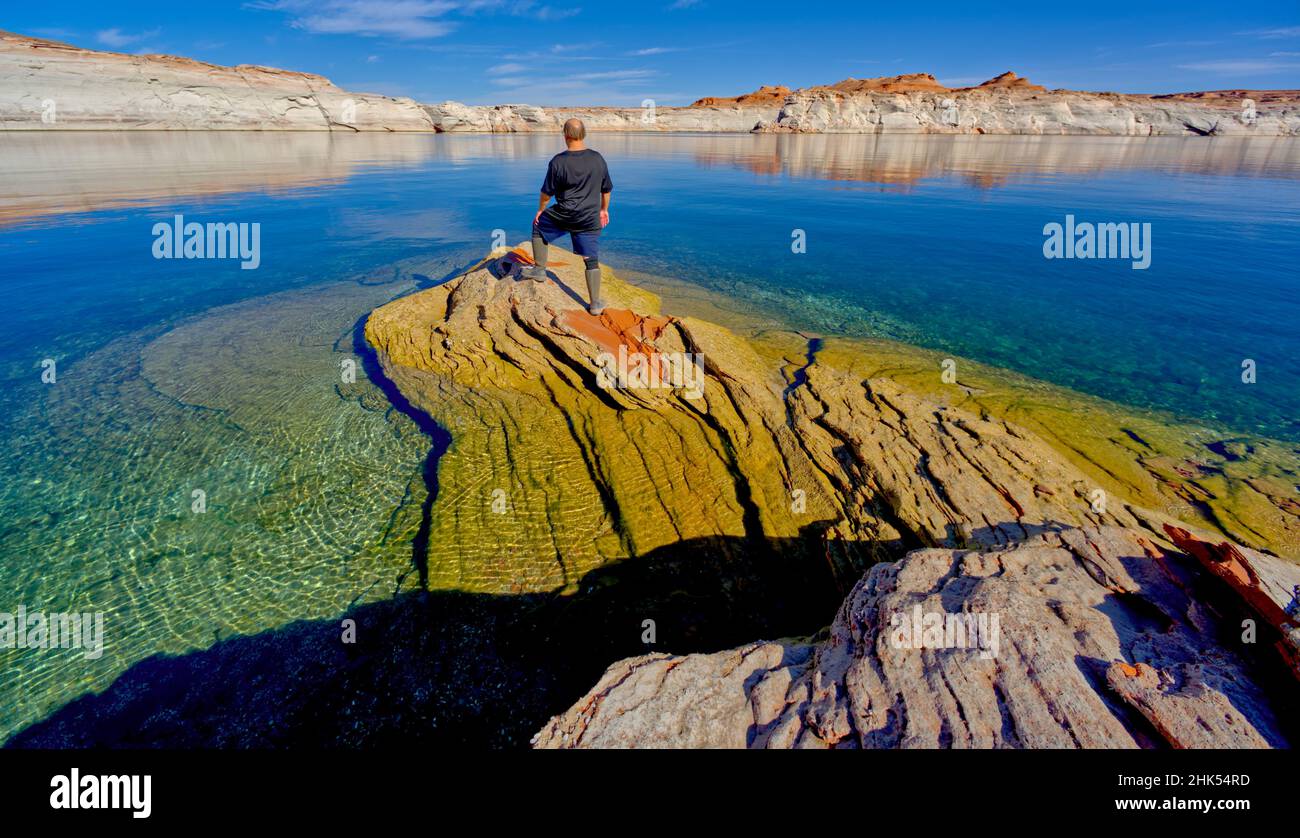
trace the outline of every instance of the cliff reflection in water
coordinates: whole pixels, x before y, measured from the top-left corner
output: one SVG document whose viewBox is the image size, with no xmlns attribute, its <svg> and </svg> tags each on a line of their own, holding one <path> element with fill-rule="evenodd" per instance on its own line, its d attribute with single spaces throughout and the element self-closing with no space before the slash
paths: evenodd
<svg viewBox="0 0 1300 838">
<path fill-rule="evenodd" d="M 1300 144 L 1289 138 L 1272 139 L 1097 137 L 882 135 L 849 134 L 797 135 L 765 134 L 761 135 L 685 138 L 700 166 L 732 165 L 764 175 L 785 175 L 892 185 L 909 185 L 924 179 L 958 177 L 977 187 L 994 188 L 1020 180 L 1061 177 L 1118 170 L 1144 170 L 1198 174 L 1300 179 Z M 635 144 L 637 137 L 620 138 Z"/>
<path fill-rule="evenodd" d="M 430 161 L 457 163 L 548 158 L 561 147 L 557 135 L 449 135 L 208 132 L 0 132 L 0 178 L 7 186 L 0 198 L 0 228 L 50 216 L 118 208 L 156 206 L 187 197 L 262 192 L 270 194 L 343 182 L 367 170 L 388 167 L 417 168 Z M 885 135 L 836 134 L 818 135 L 730 134 L 699 135 L 593 133 L 591 143 L 613 158 L 690 161 L 700 167 L 731 166 L 762 175 L 780 175 L 901 186 L 932 178 L 956 177 L 980 188 L 994 188 L 1019 180 L 1060 177 L 1117 170 L 1136 170 L 1300 179 L 1300 144 L 1291 139 Z"/>
<path fill-rule="evenodd" d="M 351 134 L 304 132 L 165 132 L 0 132 L 0 180 L 6 187 L 0 194 L 0 228 L 57 215 L 112 209 L 157 206 L 190 197 L 260 192 L 271 194 L 307 187 L 340 183 L 369 168 L 415 166 L 431 157 L 433 137 L 423 135 Z"/>
</svg>

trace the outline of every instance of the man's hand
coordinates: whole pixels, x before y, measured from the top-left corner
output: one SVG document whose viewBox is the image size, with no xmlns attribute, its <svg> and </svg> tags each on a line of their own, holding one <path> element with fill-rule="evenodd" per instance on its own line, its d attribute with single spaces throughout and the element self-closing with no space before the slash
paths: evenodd
<svg viewBox="0 0 1300 838">
<path fill-rule="evenodd" d="M 608 210 L 602 210 L 600 213 L 600 222 L 602 228 L 608 226 L 610 219 Z"/>
<path fill-rule="evenodd" d="M 538 210 L 534 217 L 533 224 L 536 227 L 541 215 L 545 210 L 550 200 L 551 196 L 542 191 L 539 196 Z"/>
</svg>

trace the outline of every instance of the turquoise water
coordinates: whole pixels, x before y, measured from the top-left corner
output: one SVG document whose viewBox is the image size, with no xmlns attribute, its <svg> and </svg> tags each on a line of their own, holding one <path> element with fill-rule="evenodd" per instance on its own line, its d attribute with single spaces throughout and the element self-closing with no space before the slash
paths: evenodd
<svg viewBox="0 0 1300 838">
<path fill-rule="evenodd" d="M 0 610 L 106 611 L 107 653 L 95 662 L 74 651 L 0 650 L 0 740 L 151 654 L 205 648 L 218 638 L 341 614 L 350 605 L 409 589 L 429 441 L 359 370 L 355 382 L 343 380 L 340 366 L 356 359 L 355 326 L 374 305 L 444 277 L 492 247 L 499 229 L 510 244 L 523 239 L 553 137 L 108 134 L 0 136 L 0 289 L 0 404 L 0 473 Z M 744 299 L 808 331 L 892 337 L 1015 370 L 1116 401 L 1247 432 L 1300 441 L 1300 298 L 1295 267 L 1300 245 L 1300 142 L 1201 139 L 597 135 L 591 143 L 609 159 L 616 193 L 603 251 L 611 264 L 681 278 Z M 1049 261 L 1042 257 L 1042 227 L 1070 213 L 1082 221 L 1151 223 L 1152 266 L 1132 271 L 1128 261 Z M 261 266 L 247 271 L 231 260 L 153 259 L 153 225 L 177 214 L 191 221 L 260 223 Z M 1256 361 L 1258 382 L 1241 383 L 1242 360 Z M 47 358 L 56 362 L 54 383 L 40 379 Z M 791 252 L 795 230 L 803 231 L 807 252 Z M 194 511 L 194 490 L 203 491 L 207 511 Z"/>
</svg>

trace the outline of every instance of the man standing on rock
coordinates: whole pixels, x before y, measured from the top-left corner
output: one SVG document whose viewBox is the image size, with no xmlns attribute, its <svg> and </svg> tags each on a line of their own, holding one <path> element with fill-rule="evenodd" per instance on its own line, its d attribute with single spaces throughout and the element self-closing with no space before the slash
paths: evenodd
<svg viewBox="0 0 1300 838">
<path fill-rule="evenodd" d="M 571 238 L 574 252 L 584 258 L 590 303 L 588 309 L 591 314 L 598 315 L 604 311 L 600 296 L 600 270 L 598 260 L 598 246 L 601 229 L 609 223 L 609 209 L 612 186 L 606 162 L 599 153 L 585 146 L 585 124 L 573 117 L 565 122 L 563 129 L 567 149 L 551 158 L 541 189 L 539 207 L 532 226 L 532 247 L 535 266 L 526 273 L 537 282 L 545 281 L 548 261 L 547 244 L 567 232 Z M 553 195 L 556 204 L 547 206 Z"/>
</svg>

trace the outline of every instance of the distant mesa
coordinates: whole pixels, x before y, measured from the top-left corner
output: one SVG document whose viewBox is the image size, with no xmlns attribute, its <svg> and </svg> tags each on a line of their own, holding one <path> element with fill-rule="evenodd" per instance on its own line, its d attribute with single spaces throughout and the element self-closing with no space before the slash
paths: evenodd
<svg viewBox="0 0 1300 838">
<path fill-rule="evenodd" d="M 915 73 L 863 79 L 850 78 L 835 84 L 810 88 L 814 91 L 836 91 L 849 94 L 872 93 L 939 93 L 985 89 L 1002 89 L 1037 92 L 1046 92 L 1046 88 L 1033 84 L 1009 70 L 975 87 L 960 87 L 956 88 L 945 86 L 930 73 Z"/>
<path fill-rule="evenodd" d="M 753 92 L 733 97 L 704 97 L 692 103 L 691 107 L 757 107 L 780 106 L 795 92 L 815 92 L 834 91 L 850 95 L 865 93 L 943 93 L 958 90 L 997 89 L 1036 92 L 1046 92 L 1046 88 L 1032 83 L 1009 70 L 973 88 L 951 88 L 943 85 L 930 73 L 916 73 L 860 79 L 851 78 L 829 85 L 819 85 L 797 91 L 783 85 L 766 85 Z"/>
<path fill-rule="evenodd" d="M 1152 99 L 1201 102 L 1208 104 L 1217 104 L 1224 103 L 1234 108 L 1239 108 L 1242 99 L 1251 99 L 1261 105 L 1293 105 L 1300 101 L 1300 89 L 1257 90 L 1241 89 L 1190 92 L 1152 95 Z"/>
<path fill-rule="evenodd" d="M 930 73 L 914 73 L 895 76 L 860 79 L 851 78 L 831 85 L 811 88 L 815 90 L 833 90 L 850 94 L 875 92 L 886 93 L 943 92 L 950 90 L 935 79 Z"/>
<path fill-rule="evenodd" d="M 1007 71 L 979 85 L 977 89 L 988 89 L 993 88 L 1040 92 L 1046 92 L 1046 88 L 1042 86 L 1033 84 L 1026 79 L 1018 76 L 1013 72 Z"/>
<path fill-rule="evenodd" d="M 785 86 L 770 86 L 766 85 L 753 92 L 733 97 L 704 97 L 692 103 L 691 107 L 736 107 L 743 106 L 756 107 L 781 105 L 792 92 L 790 88 Z"/>
</svg>

